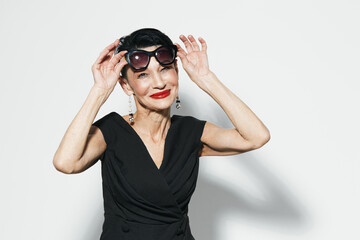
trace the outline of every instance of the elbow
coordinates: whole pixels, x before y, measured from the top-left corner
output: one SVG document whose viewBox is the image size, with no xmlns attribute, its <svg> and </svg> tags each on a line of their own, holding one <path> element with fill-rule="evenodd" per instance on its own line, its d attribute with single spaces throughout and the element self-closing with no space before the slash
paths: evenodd
<svg viewBox="0 0 360 240">
<path fill-rule="evenodd" d="M 67 174 L 73 174 L 74 172 L 73 166 L 72 168 L 66 161 L 62 161 L 54 158 L 53 161 L 53 165 L 57 171 Z"/>
<path fill-rule="evenodd" d="M 267 143 L 270 139 L 271 138 L 270 133 L 271 132 L 267 132 L 265 135 L 264 139 L 263 137 L 263 143 L 264 141 L 263 145 Z"/>
<path fill-rule="evenodd" d="M 271 137 L 269 132 L 264 136 L 260 138 L 261 139 L 255 142 L 257 143 L 254 143 L 254 148 L 257 149 L 263 146 L 268 142 L 269 142 L 269 141 Z"/>
</svg>

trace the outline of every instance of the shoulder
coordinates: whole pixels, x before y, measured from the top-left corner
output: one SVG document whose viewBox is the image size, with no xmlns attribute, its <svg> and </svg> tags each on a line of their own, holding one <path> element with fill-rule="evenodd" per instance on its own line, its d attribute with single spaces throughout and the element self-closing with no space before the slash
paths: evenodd
<svg viewBox="0 0 360 240">
<path fill-rule="evenodd" d="M 173 123 L 178 125 L 182 132 L 187 133 L 188 137 L 189 135 L 194 137 L 197 138 L 201 137 L 206 121 L 193 116 L 173 115 Z"/>
<path fill-rule="evenodd" d="M 206 121 L 199 119 L 193 116 L 187 115 L 188 116 L 180 115 L 173 115 L 172 119 L 173 118 L 175 120 L 180 120 L 180 122 L 190 124 L 196 124 L 205 123 Z"/>
<path fill-rule="evenodd" d="M 101 117 L 92 124 L 92 125 L 97 127 L 101 129 L 103 132 L 108 130 L 109 132 L 120 122 L 122 121 L 119 121 L 119 118 L 122 118 L 118 113 L 113 111 Z"/>
<path fill-rule="evenodd" d="M 117 116 L 115 115 L 119 115 L 117 113 L 113 111 L 114 112 L 111 112 L 99 118 L 96 122 L 99 121 L 105 121 L 105 120 L 107 121 L 111 119 L 113 119 Z"/>
</svg>

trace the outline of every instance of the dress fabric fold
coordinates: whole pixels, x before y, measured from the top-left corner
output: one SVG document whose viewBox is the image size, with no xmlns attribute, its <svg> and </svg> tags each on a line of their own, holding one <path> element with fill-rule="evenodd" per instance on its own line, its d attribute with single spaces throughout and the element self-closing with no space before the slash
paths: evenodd
<svg viewBox="0 0 360 240">
<path fill-rule="evenodd" d="M 166 136 L 164 149 L 163 160 L 159 168 L 155 164 L 141 138 L 122 116 L 115 112 L 111 112 L 92 124 L 101 130 L 107 145 L 106 149 L 101 160 L 101 170 L 104 205 L 104 220 L 100 240 L 190 240 L 194 240 L 190 227 L 188 213 L 188 205 L 196 186 L 199 168 L 199 151 L 202 144 L 200 140 L 206 121 L 190 116 L 172 115 L 171 123 Z"/>
</svg>

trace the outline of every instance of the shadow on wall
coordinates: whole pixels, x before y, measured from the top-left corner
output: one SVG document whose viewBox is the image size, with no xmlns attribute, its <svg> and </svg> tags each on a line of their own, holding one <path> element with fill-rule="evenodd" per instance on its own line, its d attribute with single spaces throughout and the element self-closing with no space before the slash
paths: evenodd
<svg viewBox="0 0 360 240">
<path fill-rule="evenodd" d="M 231 192 L 212 181 L 211 182 L 203 177 L 199 177 L 197 184 L 196 190 L 191 201 L 191 205 L 189 208 L 191 230 L 196 240 L 217 240 L 224 239 L 220 236 L 221 220 L 226 215 L 231 215 L 233 220 L 237 218 L 242 219 L 242 224 L 244 221 L 254 221 L 263 225 L 271 225 L 272 228 L 276 227 L 281 230 L 299 232 L 304 231 L 309 222 L 306 212 L 289 193 L 284 185 L 276 179 L 254 159 L 251 156 L 246 158 L 238 157 L 236 161 L 233 161 L 233 167 L 237 169 L 246 167 L 250 173 L 256 177 L 263 186 L 264 191 L 266 191 L 268 198 L 264 200 L 255 199 L 250 199 L 248 193 L 239 191 L 235 192 Z"/>
<path fill-rule="evenodd" d="M 190 226 L 192 233 L 196 240 L 221 240 L 220 232 L 221 222 L 218 221 L 227 213 L 247 221 L 254 221 L 289 231 L 293 231 L 297 232 L 302 231 L 309 225 L 309 217 L 304 209 L 283 183 L 287 180 L 279 180 L 269 171 L 259 164 L 252 154 L 243 154 L 223 158 L 235 159 L 233 167 L 239 169 L 246 169 L 263 186 L 262 188 L 267 193 L 268 199 L 263 200 L 255 199 L 249 199 L 249 195 L 245 192 L 232 192 L 222 186 L 221 183 L 217 184 L 212 181 L 207 180 L 200 171 L 195 192 L 190 202 L 189 211 Z M 179 111 L 173 105 L 171 113 L 181 115 L 199 116 L 196 113 L 199 109 L 208 113 L 205 120 L 213 122 L 225 128 L 229 128 L 233 127 L 227 116 L 221 109 L 207 109 L 202 106 L 196 106 L 198 103 L 184 101 L 184 99 L 193 99 L 193 96 L 188 96 L 181 100 L 182 109 Z M 101 205 L 96 213 L 92 222 L 82 240 L 99 240 L 103 221 L 103 207 L 101 201 Z M 204 157 L 200 157 L 200 166 L 204 163 Z"/>
</svg>

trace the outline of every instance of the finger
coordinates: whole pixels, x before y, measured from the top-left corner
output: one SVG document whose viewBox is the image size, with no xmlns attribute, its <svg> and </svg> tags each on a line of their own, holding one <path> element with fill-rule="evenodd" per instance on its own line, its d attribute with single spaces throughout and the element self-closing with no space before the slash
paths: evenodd
<svg viewBox="0 0 360 240">
<path fill-rule="evenodd" d="M 201 43 L 201 51 L 207 51 L 207 45 L 205 40 L 201 37 L 198 38 L 200 43 Z"/>
<path fill-rule="evenodd" d="M 114 43 L 115 47 L 116 48 L 112 48 L 109 52 L 109 54 L 111 57 L 115 55 L 116 54 L 114 54 L 116 50 L 118 45 L 119 45 L 120 41 L 119 39 L 116 39 Z"/>
<path fill-rule="evenodd" d="M 173 43 L 177 46 L 178 50 L 178 52 L 180 52 L 184 54 L 186 57 L 187 54 L 183 48 L 177 43 Z"/>
<path fill-rule="evenodd" d="M 120 59 L 122 59 L 126 53 L 127 51 L 128 50 L 124 50 L 122 51 L 121 51 L 112 57 L 112 58 L 109 62 L 107 66 L 107 69 L 114 69 L 115 65 L 119 63 Z M 127 61 L 124 58 L 125 62 Z"/>
<path fill-rule="evenodd" d="M 114 43 L 116 46 L 120 43 L 120 39 L 116 39 Z"/>
<path fill-rule="evenodd" d="M 121 77 L 120 74 L 120 73 L 124 66 L 128 64 L 128 63 L 125 58 L 124 59 L 120 59 L 122 60 L 116 65 L 114 70 L 117 76 Z"/>
<path fill-rule="evenodd" d="M 177 56 L 179 56 L 181 60 L 183 65 L 185 65 L 189 64 L 189 62 L 186 56 L 187 56 L 187 55 L 186 51 L 182 48 L 181 47 L 180 45 L 176 43 L 176 45 L 177 45 L 179 49 L 177 53 Z"/>
<path fill-rule="evenodd" d="M 119 41 L 121 40 L 117 39 L 115 41 L 104 49 L 103 52 L 109 52 L 114 51 L 119 43 Z"/>
<path fill-rule="evenodd" d="M 189 35 L 188 38 L 189 38 L 191 43 L 192 43 L 193 49 L 196 51 L 200 51 L 200 48 L 194 37 L 191 35 Z"/>
<path fill-rule="evenodd" d="M 177 56 L 179 56 L 183 65 L 188 65 L 189 62 L 186 57 L 187 53 L 180 47 L 181 49 L 177 52 Z M 178 45 L 177 43 L 176 45 Z"/>
<path fill-rule="evenodd" d="M 177 55 L 177 57 L 178 55 L 183 63 L 187 63 L 189 61 L 186 59 L 186 55 L 180 52 L 178 52 Z"/>
<path fill-rule="evenodd" d="M 183 35 L 179 35 L 181 36 L 179 37 L 184 44 L 189 54 L 190 53 L 193 51 L 193 48 L 191 44 L 187 38 Z"/>
<path fill-rule="evenodd" d="M 111 60 L 109 60 L 115 64 L 117 64 L 123 57 L 124 59 L 124 57 L 127 52 L 127 50 L 122 50 L 124 51 L 121 51 L 113 56 Z"/>
<path fill-rule="evenodd" d="M 99 55 L 99 56 L 95 62 L 95 64 L 100 64 L 103 60 L 105 56 L 107 56 L 108 53 L 118 45 L 114 43 L 118 42 L 116 40 L 115 42 L 107 46 Z"/>
</svg>

